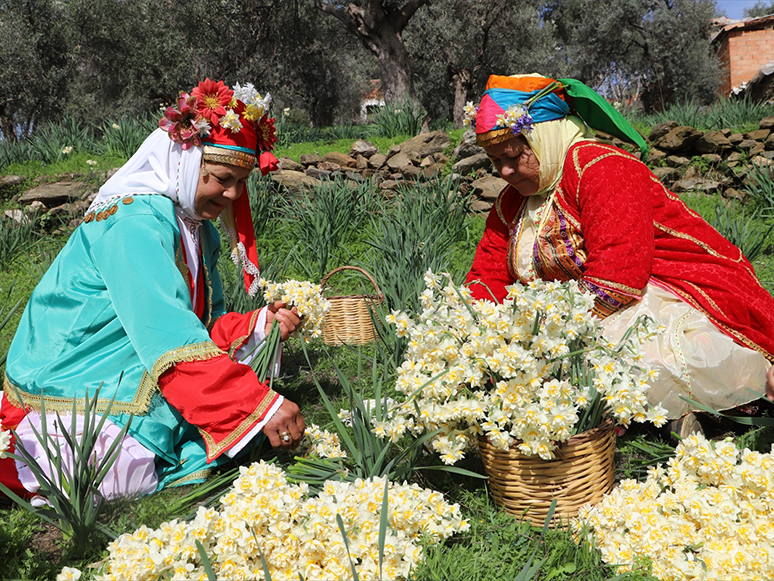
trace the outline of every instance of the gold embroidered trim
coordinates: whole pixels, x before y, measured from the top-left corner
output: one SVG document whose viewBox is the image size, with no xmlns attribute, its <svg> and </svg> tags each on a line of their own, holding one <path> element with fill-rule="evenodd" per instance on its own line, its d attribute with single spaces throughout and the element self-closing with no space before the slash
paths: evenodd
<svg viewBox="0 0 774 581">
<path fill-rule="evenodd" d="M 574 227 L 577 231 L 581 232 L 581 225 L 579 221 L 571 214 L 566 210 L 563 204 L 554 203 L 554 206 L 561 208 L 562 217 Z M 562 200 L 564 200 L 564 204 L 567 204 L 564 190 L 559 186 L 557 186 L 556 191 L 556 197 Z"/>
<path fill-rule="evenodd" d="M 694 284 L 690 282 L 686 281 L 684 282 L 689 285 L 709 303 L 714 309 L 720 313 L 725 317 L 725 314 L 718 306 L 704 291 Z"/>
<path fill-rule="evenodd" d="M 41 412 L 41 402 L 45 403 L 46 412 L 72 412 L 73 406 L 73 398 L 46 396 L 25 392 L 10 381 L 4 373 L 3 389 L 10 403 L 20 408 Z M 153 386 L 141 380 L 140 386 L 131 402 L 114 401 L 110 409 L 111 415 L 124 414 L 144 415 L 147 411 L 154 393 Z M 111 398 L 98 398 L 95 411 L 99 414 L 105 413 Z M 76 399 L 76 413 L 84 413 L 85 407 L 82 396 Z M 147 374 L 147 373 L 143 373 L 143 380 Z"/>
<path fill-rule="evenodd" d="M 208 469 L 204 469 L 199 471 L 194 472 L 186 476 L 172 482 L 167 486 L 172 487 L 181 486 L 196 480 L 202 479 L 206 480 L 209 476 L 212 470 Z"/>
<path fill-rule="evenodd" d="M 190 282 L 189 278 L 190 274 L 190 270 L 189 268 L 183 259 L 181 249 L 179 245 L 175 253 L 175 263 L 177 267 L 184 279 L 187 289 Z"/>
<path fill-rule="evenodd" d="M 687 234 L 682 233 L 654 221 L 654 226 L 666 233 L 682 239 L 689 240 L 702 248 L 709 254 L 718 258 L 722 258 L 734 262 L 742 262 L 743 258 L 741 251 L 739 251 L 739 258 L 733 259 L 722 255 L 705 243 Z"/>
<path fill-rule="evenodd" d="M 150 374 L 144 370 L 134 397 L 130 402 L 114 401 L 110 409 L 111 416 L 121 413 L 132 413 L 136 415 L 144 415 L 148 411 L 153 396 L 158 389 L 158 377 L 165 371 L 177 363 L 184 361 L 189 362 L 209 359 L 225 354 L 213 341 L 206 341 L 181 347 L 164 353 L 154 364 Z M 41 399 L 45 403 L 46 411 L 71 412 L 73 408 L 73 397 L 42 396 L 38 394 L 29 393 L 18 388 L 4 375 L 3 388 L 10 402 L 17 407 L 32 409 L 36 411 L 41 411 Z M 105 412 L 111 397 L 97 399 L 96 412 L 101 414 Z M 76 409 L 77 413 L 83 413 L 85 407 L 80 396 L 76 401 Z M 17 394 L 17 390 L 21 395 L 21 400 Z"/>
<path fill-rule="evenodd" d="M 511 228 L 510 227 L 504 216 L 502 209 L 502 199 L 504 195 L 508 188 L 507 185 L 501 192 L 496 200 L 495 205 L 496 211 L 499 217 L 503 223 L 507 228 Z"/>
<path fill-rule="evenodd" d="M 603 143 L 597 142 L 585 142 L 576 146 L 573 152 L 573 164 L 579 179 L 579 181 L 586 169 L 595 163 L 609 156 L 614 155 L 620 156 L 629 159 L 635 159 L 628 154 Z M 600 155 L 589 162 L 586 166 L 582 167 L 580 165 L 579 154 L 580 150 L 587 147 L 591 147 L 600 148 L 609 151 L 609 153 Z"/>
<path fill-rule="evenodd" d="M 233 359 L 235 352 L 250 335 L 253 334 L 257 318 L 260 310 L 258 309 L 252 312 L 249 324 L 249 333 L 236 339 L 231 345 L 228 352 L 229 356 Z"/>
<path fill-rule="evenodd" d="M 585 279 L 592 281 L 599 286 L 605 287 L 637 297 L 641 297 L 643 294 L 643 290 L 632 287 L 604 279 L 586 276 Z"/>
<path fill-rule="evenodd" d="M 223 450 L 231 446 L 234 442 L 238 441 L 267 410 L 279 394 L 270 389 L 267 394 L 263 399 L 255 410 L 233 431 L 228 435 L 217 445 L 212 437 L 206 432 L 200 429 L 199 430 L 207 446 L 207 457 L 208 461 L 213 459 L 219 455 Z"/>
<path fill-rule="evenodd" d="M 211 161 L 217 163 L 222 163 L 236 166 L 252 170 L 255 166 L 257 160 L 255 154 L 225 148 L 206 144 L 202 146 L 202 159 L 206 161 Z"/>
<path fill-rule="evenodd" d="M 698 303 L 695 300 L 692 296 L 673 286 L 661 280 L 657 280 L 659 285 L 682 298 L 688 304 L 701 312 L 717 327 L 723 330 L 730 336 L 734 338 L 740 343 L 749 348 L 760 353 L 770 361 L 774 360 L 774 354 L 770 353 L 760 346 L 749 340 L 743 335 L 719 321 L 709 312 Z"/>
<path fill-rule="evenodd" d="M 600 155 L 587 163 L 582 169 L 579 174 L 579 181 L 582 179 L 583 175 L 590 167 L 603 160 L 609 157 L 616 156 L 625 158 L 634 161 L 633 159 L 621 152 L 615 151 L 609 153 Z"/>
<path fill-rule="evenodd" d="M 186 345 L 168 351 L 156 360 L 150 371 L 150 377 L 153 382 L 157 384 L 160 375 L 177 363 L 184 362 L 203 361 L 226 354 L 212 340 Z"/>
</svg>

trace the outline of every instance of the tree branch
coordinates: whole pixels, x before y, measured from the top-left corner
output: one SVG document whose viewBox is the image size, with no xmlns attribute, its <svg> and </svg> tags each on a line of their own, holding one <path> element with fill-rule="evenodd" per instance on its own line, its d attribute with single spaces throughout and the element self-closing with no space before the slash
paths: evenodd
<svg viewBox="0 0 774 581">
<path fill-rule="evenodd" d="M 418 9 L 427 4 L 431 4 L 431 0 L 410 0 L 400 8 L 395 9 L 390 15 L 394 23 L 394 27 L 397 33 L 401 33 L 408 23 L 411 17 L 415 14 Z"/>
</svg>

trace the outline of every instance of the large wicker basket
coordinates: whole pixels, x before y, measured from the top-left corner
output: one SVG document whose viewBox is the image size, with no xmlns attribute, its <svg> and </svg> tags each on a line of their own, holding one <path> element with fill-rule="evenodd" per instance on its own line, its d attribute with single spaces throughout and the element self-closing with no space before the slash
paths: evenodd
<svg viewBox="0 0 774 581">
<path fill-rule="evenodd" d="M 376 295 L 358 295 L 336 296 L 327 297 L 331 303 L 331 307 L 327 315 L 323 329 L 323 342 L 329 345 L 336 345 L 349 344 L 360 345 L 369 343 L 375 340 L 377 336 L 369 308 L 376 304 L 381 304 L 384 300 L 381 292 L 372 276 L 363 269 L 352 266 L 341 266 L 331 271 L 322 279 L 321 284 L 324 290 L 326 284 L 332 275 L 345 270 L 352 270 L 362 273 L 370 282 L 376 291 Z"/>
<path fill-rule="evenodd" d="M 521 516 L 526 510 L 526 518 L 536 525 L 543 525 L 553 499 L 558 499 L 554 516 L 564 520 L 577 516 L 580 507 L 588 502 L 595 503 L 601 500 L 604 494 L 611 490 L 614 482 L 615 431 L 613 422 L 607 418 L 601 426 L 574 436 L 555 450 L 555 460 L 544 460 L 537 456 L 524 456 L 517 449 L 503 450 L 492 447 L 486 438 L 479 437 L 479 448 L 486 472 L 489 477 L 489 489 L 497 505 L 512 514 Z"/>
</svg>

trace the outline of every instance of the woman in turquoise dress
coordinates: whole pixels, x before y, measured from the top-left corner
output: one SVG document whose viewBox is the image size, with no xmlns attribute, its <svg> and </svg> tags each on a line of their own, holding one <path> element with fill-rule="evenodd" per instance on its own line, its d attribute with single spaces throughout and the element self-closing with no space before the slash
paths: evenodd
<svg viewBox="0 0 774 581">
<path fill-rule="evenodd" d="M 243 269 L 246 289 L 251 296 L 257 292 L 258 262 L 245 180 L 255 166 L 265 174 L 277 166 L 270 151 L 275 141 L 273 119 L 268 118 L 269 97 L 263 98 L 251 84 L 230 86 L 207 79 L 188 93 L 182 93 L 138 151 L 102 188 L 80 224 L 34 291 L 26 307 L 7 358 L 0 418 L 4 429 L 14 428 L 28 451 L 41 458 L 45 455 L 32 432 L 47 420 L 52 427 L 53 412 L 66 413 L 101 387 L 97 410 L 104 413 L 111 398 L 115 398 L 96 449 L 105 452 L 122 427 L 132 418 L 118 457 L 101 490 L 106 497 L 144 494 L 169 486 L 203 481 L 212 468 L 222 464 L 264 433 L 274 447 L 292 449 L 300 443 L 305 427 L 297 405 L 270 390 L 243 361 L 276 318 L 285 339 L 299 324 L 298 313 L 277 302 L 250 314 L 226 313 L 217 263 L 221 245 L 218 233 L 211 221 L 219 217 L 231 243 L 233 261 Z M 33 495 L 39 486 L 26 464 L 0 459 L 0 481 L 19 494 Z M 40 417 L 43 403 L 48 417 Z"/>
</svg>

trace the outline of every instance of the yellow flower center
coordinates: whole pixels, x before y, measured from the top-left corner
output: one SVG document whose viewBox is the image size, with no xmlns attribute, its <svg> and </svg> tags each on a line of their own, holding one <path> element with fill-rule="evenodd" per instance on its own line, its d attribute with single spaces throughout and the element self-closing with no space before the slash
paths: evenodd
<svg viewBox="0 0 774 581">
<path fill-rule="evenodd" d="M 216 95 L 205 95 L 202 99 L 204 103 L 209 109 L 214 110 L 219 106 L 219 101 Z"/>
</svg>

